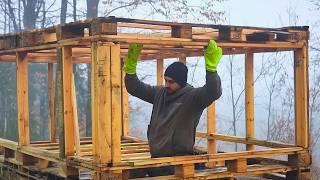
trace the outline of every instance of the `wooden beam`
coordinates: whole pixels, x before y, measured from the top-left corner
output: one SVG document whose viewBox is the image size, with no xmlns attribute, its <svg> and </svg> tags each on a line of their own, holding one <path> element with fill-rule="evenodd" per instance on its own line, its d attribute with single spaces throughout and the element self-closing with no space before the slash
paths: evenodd
<svg viewBox="0 0 320 180">
<path fill-rule="evenodd" d="M 273 148 L 280 148 L 291 147 L 295 147 L 295 145 L 282 143 L 281 142 L 273 141 L 269 141 L 254 139 L 248 139 L 244 137 L 233 136 L 221 134 L 211 134 L 209 135 L 206 133 L 197 132 L 196 135 L 198 137 L 212 139 L 223 141 L 238 143 L 247 144 L 252 144 L 260 146 L 268 147 Z"/>
<path fill-rule="evenodd" d="M 50 142 L 55 142 L 56 140 L 56 130 L 55 115 L 54 111 L 55 111 L 54 105 L 55 93 L 55 84 L 53 72 L 53 65 L 54 64 L 50 63 L 48 65 L 48 96 L 49 114 L 49 138 Z"/>
<path fill-rule="evenodd" d="M 185 64 L 186 66 L 186 57 L 187 56 L 183 55 L 179 57 L 179 61 Z"/>
<path fill-rule="evenodd" d="M 91 99 L 92 121 L 92 132 L 93 154 L 94 162 L 99 163 L 107 163 L 111 162 L 111 149 L 112 145 L 111 132 L 112 132 L 111 125 L 111 80 L 110 72 L 111 64 L 110 59 L 111 55 L 110 48 L 110 44 L 105 44 L 101 42 L 92 42 L 92 61 L 91 84 Z"/>
<path fill-rule="evenodd" d="M 65 154 L 66 156 L 70 156 L 74 155 L 74 147 L 75 143 L 74 136 L 74 113 L 72 107 L 72 95 L 71 93 L 72 89 L 71 84 L 72 86 L 72 76 L 73 72 L 72 57 L 72 48 L 68 46 L 62 48 L 62 56 L 63 60 L 62 65 L 63 95 L 63 109 L 64 121 L 65 143 Z"/>
<path fill-rule="evenodd" d="M 308 49 L 308 45 L 306 41 L 303 47 L 303 48 L 295 50 L 294 53 L 294 77 L 295 99 L 295 135 L 296 145 L 301 146 L 305 148 L 309 148 L 309 129 L 308 106 Z"/>
<path fill-rule="evenodd" d="M 227 170 L 231 172 L 246 172 L 247 170 L 247 160 L 242 158 L 238 158 L 240 159 L 228 161 L 226 162 L 227 166 Z"/>
<path fill-rule="evenodd" d="M 77 102 L 76 94 L 75 83 L 74 75 L 72 72 L 71 83 L 71 89 L 72 107 L 73 115 L 74 133 L 74 138 L 76 150 L 76 155 L 79 156 L 81 154 L 80 149 L 80 136 L 78 119 Z"/>
<path fill-rule="evenodd" d="M 164 85 L 164 60 L 162 59 L 157 59 L 157 84 L 158 86 L 163 85 Z"/>
<path fill-rule="evenodd" d="M 216 133 L 216 129 L 215 112 L 215 102 L 213 102 L 209 107 L 208 105 L 207 112 L 207 133 L 209 137 L 211 133 Z M 217 153 L 216 142 L 216 141 L 217 140 L 208 138 L 207 141 L 207 150 L 209 154 L 213 154 Z M 215 162 L 213 162 L 208 164 L 208 167 L 213 168 L 215 166 Z"/>
<path fill-rule="evenodd" d="M 115 163 L 119 163 L 121 160 L 121 144 L 122 112 L 122 100 L 121 96 L 122 96 L 121 90 L 122 80 L 121 71 L 122 71 L 121 67 L 120 50 L 120 46 L 119 44 L 115 44 L 110 46 L 111 58 L 110 56 L 111 65 L 110 69 L 111 73 L 111 100 L 112 102 L 111 107 L 111 111 L 112 119 L 111 117 L 112 135 L 112 145 L 111 149 L 112 155 L 112 162 Z M 107 133 L 109 132 L 104 132 Z"/>
<path fill-rule="evenodd" d="M 20 146 L 26 145 L 30 144 L 30 139 L 29 118 L 29 112 L 28 91 L 28 62 L 25 57 L 26 57 L 26 53 L 20 52 L 16 54 L 16 62 L 17 84 L 17 103 L 18 125 L 18 141 Z"/>
<path fill-rule="evenodd" d="M 129 132 L 129 127 L 130 129 L 129 122 L 129 100 L 128 93 L 126 89 L 124 80 L 125 76 L 125 72 L 122 71 L 121 74 L 122 72 L 122 136 L 128 136 Z"/>
<path fill-rule="evenodd" d="M 246 125 L 246 139 L 250 139 L 254 138 L 255 131 L 254 120 L 254 63 L 253 58 L 254 60 L 254 54 L 252 53 L 246 53 L 245 56 L 245 105 Z M 254 150 L 254 146 L 251 144 L 247 144 L 246 148 L 248 149 L 246 150 Z"/>
<path fill-rule="evenodd" d="M 179 165 L 175 166 L 175 176 L 182 179 L 189 178 L 191 178 L 195 176 L 195 168 L 194 164 L 181 164 L 183 165 Z"/>
</svg>

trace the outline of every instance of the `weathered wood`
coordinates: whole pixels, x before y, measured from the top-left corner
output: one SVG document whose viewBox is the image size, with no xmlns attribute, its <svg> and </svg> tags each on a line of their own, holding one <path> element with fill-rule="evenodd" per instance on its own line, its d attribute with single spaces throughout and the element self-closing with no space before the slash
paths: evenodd
<svg viewBox="0 0 320 180">
<path fill-rule="evenodd" d="M 184 25 L 180 26 L 171 26 L 172 30 L 171 31 L 171 35 L 172 37 L 183 38 L 190 38 L 191 40 L 192 36 L 192 26 Z"/>
<path fill-rule="evenodd" d="M 125 72 L 123 71 L 121 71 L 122 75 L 122 107 L 122 136 L 128 136 L 129 130 L 129 100 L 128 93 L 125 86 L 124 80 L 125 76 Z M 123 63 L 123 58 L 122 61 Z"/>
<path fill-rule="evenodd" d="M 112 133 L 111 124 L 111 74 L 110 76 L 111 61 L 110 63 L 111 58 L 110 45 L 99 42 L 92 42 L 92 62 L 91 85 L 91 92 L 92 126 L 93 155 L 95 163 L 107 163 L 111 162 L 111 152 L 112 142 L 111 131 Z"/>
<path fill-rule="evenodd" d="M 179 62 L 181 62 L 185 64 L 186 66 L 186 58 L 187 60 L 186 56 L 182 55 L 179 57 Z"/>
<path fill-rule="evenodd" d="M 246 159 L 238 158 L 240 159 L 228 161 L 226 162 L 228 171 L 235 172 L 246 172 L 247 170 L 247 161 Z"/>
<path fill-rule="evenodd" d="M 90 33 L 90 35 L 99 35 L 103 34 L 108 35 L 116 35 L 117 33 L 117 23 L 115 22 L 103 22 L 98 19 L 96 19 L 91 22 Z"/>
<path fill-rule="evenodd" d="M 254 54 L 252 53 L 246 53 L 245 56 L 245 105 L 246 125 L 246 139 L 250 139 L 254 138 L 255 131 L 254 120 L 254 63 L 253 58 L 254 60 Z M 248 149 L 246 150 L 254 150 L 254 146 L 250 144 L 247 144 L 246 148 Z"/>
<path fill-rule="evenodd" d="M 78 118 L 77 101 L 75 85 L 75 82 L 74 75 L 72 72 L 71 83 L 71 96 L 72 102 L 71 100 L 73 115 L 74 133 L 74 141 L 75 143 L 76 155 L 80 156 L 79 155 L 81 154 L 80 147 L 80 136 L 79 127 Z"/>
<path fill-rule="evenodd" d="M 183 179 L 187 178 L 191 178 L 195 176 L 195 168 L 194 164 L 185 164 L 181 165 L 175 166 L 175 176 L 177 176 L 179 178 Z"/>
<path fill-rule="evenodd" d="M 158 86 L 163 85 L 164 85 L 164 60 L 162 59 L 157 59 L 157 83 Z"/>
<path fill-rule="evenodd" d="M 55 111 L 54 103 L 55 95 L 55 90 L 54 85 L 55 85 L 53 68 L 53 64 L 51 63 L 49 63 L 48 66 L 48 97 L 49 115 L 49 127 L 48 125 L 49 131 L 49 138 L 50 142 L 55 142 L 56 140 L 56 130 L 55 115 L 54 111 Z"/>
<path fill-rule="evenodd" d="M 74 148 L 75 144 L 74 133 L 74 114 L 72 106 L 72 81 L 73 67 L 71 59 L 72 55 L 72 48 L 67 46 L 62 48 L 62 56 L 63 60 L 62 65 L 62 77 L 63 83 L 62 81 L 63 89 L 63 112 L 64 126 L 65 148 L 65 154 L 66 156 L 70 156 L 74 155 Z"/>
<path fill-rule="evenodd" d="M 295 145 L 282 143 L 281 142 L 273 141 L 268 141 L 256 139 L 248 139 L 244 137 L 233 136 L 229 135 L 217 134 L 211 134 L 209 135 L 206 133 L 197 132 L 196 135 L 198 137 L 212 139 L 223 141 L 238 143 L 246 144 L 250 144 L 267 147 L 274 148 L 291 147 L 295 147 Z"/>
<path fill-rule="evenodd" d="M 213 102 L 209 107 L 208 105 L 207 112 L 207 135 L 210 136 L 210 134 L 215 133 L 216 133 L 216 129 L 215 112 L 215 103 Z M 207 150 L 209 154 L 213 154 L 217 153 L 216 141 L 217 140 L 208 138 L 207 141 Z M 208 163 L 208 167 L 213 168 L 215 166 L 215 162 L 211 162 L 213 163 Z"/>
<path fill-rule="evenodd" d="M 63 82 L 62 67 L 63 61 L 62 50 L 61 48 L 57 48 L 57 58 L 56 77 L 56 89 L 55 93 L 56 97 L 55 106 L 55 117 L 57 120 L 58 126 L 59 146 L 59 155 L 61 158 L 65 158 L 65 144 L 64 119 L 64 113 L 63 107 L 64 109 L 63 102 Z"/>
<path fill-rule="evenodd" d="M 119 163 L 121 160 L 121 144 L 122 112 L 122 101 L 121 96 L 122 96 L 121 92 L 122 86 L 121 88 L 122 81 L 121 70 L 122 72 L 121 65 L 120 50 L 120 46 L 119 44 L 115 44 L 110 46 L 111 57 L 110 58 L 111 65 L 109 70 L 111 74 L 111 113 L 112 117 L 111 121 L 112 131 L 112 146 L 111 148 L 112 156 L 111 158 L 113 163 Z"/>
<path fill-rule="evenodd" d="M 301 146 L 305 148 L 309 147 L 309 129 L 308 106 L 308 52 L 307 47 L 308 45 L 306 41 L 303 47 L 303 48 L 295 50 L 294 53 L 294 82 L 295 94 L 294 92 L 295 100 L 295 135 L 296 145 Z"/>
<path fill-rule="evenodd" d="M 18 128 L 18 141 L 20 146 L 26 145 L 30 144 L 30 137 L 29 120 L 29 116 L 28 87 L 28 62 L 25 57 L 26 57 L 26 53 L 16 53 L 16 65 L 17 71 L 16 69 L 17 77 L 17 106 Z"/>
</svg>

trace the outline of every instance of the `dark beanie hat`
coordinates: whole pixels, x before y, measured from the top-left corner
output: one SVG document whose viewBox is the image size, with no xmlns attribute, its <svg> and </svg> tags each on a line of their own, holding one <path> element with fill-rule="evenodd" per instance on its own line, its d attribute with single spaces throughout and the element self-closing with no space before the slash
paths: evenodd
<svg viewBox="0 0 320 180">
<path fill-rule="evenodd" d="M 187 66 L 181 62 L 175 62 L 173 63 L 167 67 L 166 72 L 165 70 L 164 76 L 167 76 L 171 78 L 182 87 L 184 87 L 185 86 L 187 82 L 187 78 L 188 70 Z"/>
</svg>

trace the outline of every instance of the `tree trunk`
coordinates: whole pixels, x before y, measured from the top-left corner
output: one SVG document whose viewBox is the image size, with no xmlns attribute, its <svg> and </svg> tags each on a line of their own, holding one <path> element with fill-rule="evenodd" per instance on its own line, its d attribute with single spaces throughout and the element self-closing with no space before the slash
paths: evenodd
<svg viewBox="0 0 320 180">
<path fill-rule="evenodd" d="M 98 15 L 98 10 L 99 0 L 87 0 L 87 19 L 97 17 Z"/>
<path fill-rule="evenodd" d="M 67 5 L 68 1 L 66 0 L 61 0 L 61 9 L 60 20 L 60 24 L 66 23 L 66 19 L 67 9 Z"/>
</svg>

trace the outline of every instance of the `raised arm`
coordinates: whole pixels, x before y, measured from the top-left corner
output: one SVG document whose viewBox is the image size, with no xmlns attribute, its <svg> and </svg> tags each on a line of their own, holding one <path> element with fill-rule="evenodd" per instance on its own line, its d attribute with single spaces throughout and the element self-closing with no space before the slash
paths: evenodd
<svg viewBox="0 0 320 180">
<path fill-rule="evenodd" d="M 155 86 L 151 86 L 147 84 L 146 84 L 139 80 L 136 74 L 136 69 L 138 58 L 140 54 L 143 47 L 143 45 L 139 44 L 130 44 L 129 46 L 128 53 L 123 69 L 123 70 L 126 74 L 125 79 L 125 83 L 127 91 L 132 95 L 150 103 L 153 103 L 154 98 L 156 93 L 160 88 L 161 87 Z"/>
<path fill-rule="evenodd" d="M 222 92 L 221 85 L 221 81 L 219 76 L 217 72 L 217 66 L 219 63 L 222 56 L 222 50 L 221 48 L 217 46 L 216 42 L 214 40 L 210 40 L 204 54 L 206 67 L 206 83 L 203 87 L 197 88 L 195 90 L 195 99 L 196 105 L 200 108 L 205 108 L 210 105 L 210 104 L 221 96 Z"/>
</svg>

